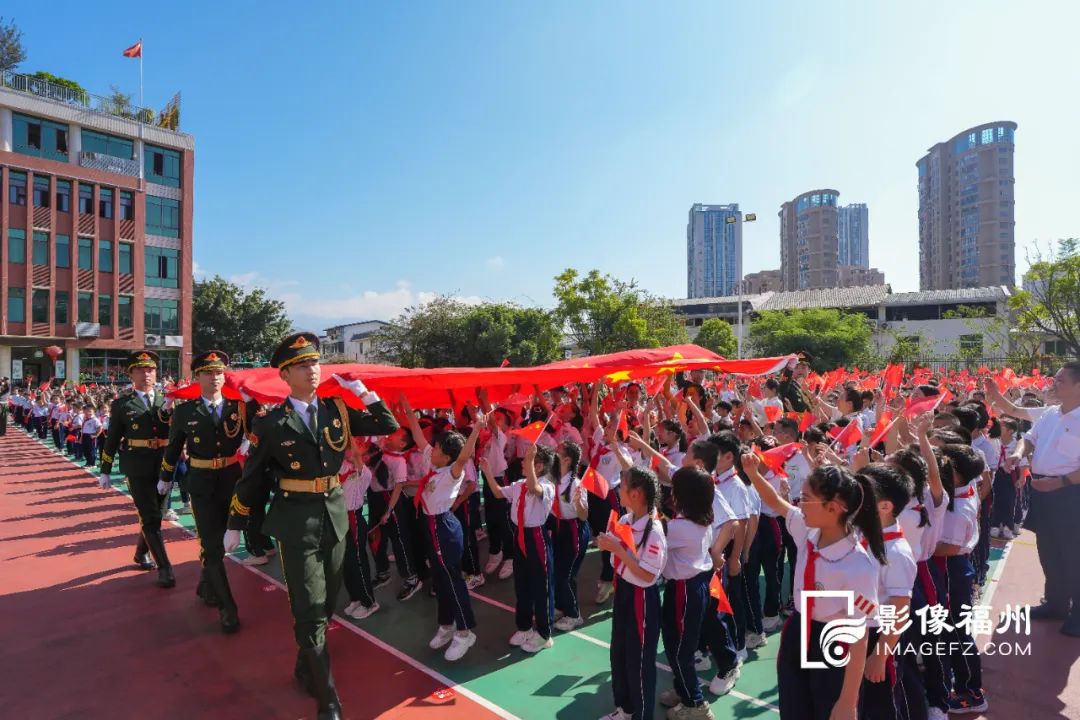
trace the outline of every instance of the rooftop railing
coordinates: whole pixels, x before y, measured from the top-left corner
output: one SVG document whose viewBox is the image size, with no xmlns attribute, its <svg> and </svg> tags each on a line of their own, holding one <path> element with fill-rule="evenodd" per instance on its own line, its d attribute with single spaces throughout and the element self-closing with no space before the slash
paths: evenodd
<svg viewBox="0 0 1080 720">
<path fill-rule="evenodd" d="M 55 83 L 43 78 L 3 70 L 0 74 L 0 87 L 30 94 L 51 101 L 101 114 L 114 116 L 142 123 L 147 125 L 176 131 L 175 125 L 171 126 L 153 109 L 134 105 L 127 101 L 125 96 L 119 93 L 109 97 L 92 94 L 82 90 Z"/>
</svg>

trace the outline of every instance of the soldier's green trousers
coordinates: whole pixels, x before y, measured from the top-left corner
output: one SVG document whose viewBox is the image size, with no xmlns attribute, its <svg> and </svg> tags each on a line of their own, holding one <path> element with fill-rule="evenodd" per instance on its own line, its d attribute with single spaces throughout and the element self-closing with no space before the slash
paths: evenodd
<svg viewBox="0 0 1080 720">
<path fill-rule="evenodd" d="M 278 552 L 287 588 L 294 621 L 294 634 L 299 648 L 313 648 L 324 644 L 328 622 L 333 613 L 343 578 L 343 564 L 346 547 L 344 540 L 338 540 L 328 516 L 324 513 L 318 538 L 311 534 L 300 541 L 285 543 L 278 539 Z"/>
</svg>

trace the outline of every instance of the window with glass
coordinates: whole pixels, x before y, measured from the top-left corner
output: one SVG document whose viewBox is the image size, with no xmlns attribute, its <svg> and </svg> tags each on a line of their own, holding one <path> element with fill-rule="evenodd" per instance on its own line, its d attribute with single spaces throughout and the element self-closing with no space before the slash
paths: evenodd
<svg viewBox="0 0 1080 720">
<path fill-rule="evenodd" d="M 146 266 L 146 285 L 154 287 L 178 288 L 178 272 L 179 250 L 148 246 L 145 250 Z"/>
<path fill-rule="evenodd" d="M 26 231 L 19 229 L 9 228 L 8 233 L 8 262 L 25 264 L 26 260 Z"/>
<path fill-rule="evenodd" d="M 146 195 L 146 233 L 156 235 L 175 238 L 179 238 L 179 201 L 170 199 Z"/>
<path fill-rule="evenodd" d="M 34 265 L 49 265 L 49 238 L 48 233 L 44 232 L 34 231 L 33 236 L 32 261 Z"/>
<path fill-rule="evenodd" d="M 113 190 L 109 188 L 99 188 L 99 213 L 101 218 L 110 219 L 113 217 Z"/>
<path fill-rule="evenodd" d="M 131 243 L 120 242 L 118 245 L 119 251 L 119 274 L 133 274 L 133 247 Z"/>
<path fill-rule="evenodd" d="M 81 133 L 83 151 L 103 154 L 130 160 L 134 158 L 134 141 L 119 137 L 83 129 Z"/>
<path fill-rule="evenodd" d="M 92 185 L 81 183 L 79 185 L 79 212 L 82 214 L 93 214 L 94 210 L 93 205 L 93 189 Z"/>
<path fill-rule="evenodd" d="M 118 297 L 117 316 L 117 322 L 119 327 L 124 328 L 129 328 L 133 327 L 133 297 L 122 295 Z"/>
<path fill-rule="evenodd" d="M 71 253 L 70 236 L 58 234 L 55 236 L 56 242 L 56 266 L 59 268 L 70 268 L 71 264 Z"/>
<path fill-rule="evenodd" d="M 41 207 L 46 208 L 50 207 L 50 179 L 46 176 L 35 176 L 33 186 L 33 203 L 34 207 Z"/>
<path fill-rule="evenodd" d="M 90 238 L 78 238 L 78 266 L 80 270 L 93 270 L 93 240 Z"/>
<path fill-rule="evenodd" d="M 7 309 L 9 322 L 25 323 L 25 288 L 9 287 Z"/>
<path fill-rule="evenodd" d="M 959 347 L 960 351 L 966 354 L 981 354 L 983 350 L 983 336 L 980 334 L 966 334 L 959 337 Z"/>
<path fill-rule="evenodd" d="M 58 325 L 66 325 L 69 320 L 69 296 L 67 291 L 61 291 L 57 290 L 55 294 L 55 323 Z"/>
<path fill-rule="evenodd" d="M 127 372 L 128 352 L 121 350 L 94 350 L 79 350 L 79 381 L 85 383 L 103 383 L 116 382 L 125 383 L 129 382 Z"/>
<path fill-rule="evenodd" d="M 180 187 L 181 167 L 181 152 L 146 144 L 144 147 L 145 171 L 146 180 L 171 187 Z"/>
<path fill-rule="evenodd" d="M 174 300 L 154 299 L 147 299 L 144 304 L 144 328 L 146 333 L 161 336 L 179 334 L 178 311 L 178 301 Z"/>
<path fill-rule="evenodd" d="M 121 220 L 134 220 L 134 198 L 133 193 L 124 191 L 119 191 L 119 211 Z"/>
<path fill-rule="evenodd" d="M 102 326 L 112 326 L 112 304 L 111 295 L 99 294 L 98 299 L 98 323 Z"/>
<path fill-rule="evenodd" d="M 26 173 L 9 171 L 8 176 L 9 204 L 15 205 L 25 206 L 27 193 L 27 177 Z"/>
<path fill-rule="evenodd" d="M 70 213 L 71 195 L 71 182 L 66 180 L 56 180 L 56 208 L 58 212 Z"/>
<path fill-rule="evenodd" d="M 68 158 L 68 126 L 35 117 L 12 113 L 13 147 L 16 152 L 23 154 L 66 162 Z"/>
<path fill-rule="evenodd" d="M 32 323 L 49 323 L 49 289 L 34 289 L 32 292 Z"/>
<path fill-rule="evenodd" d="M 77 298 L 77 322 L 82 323 L 88 323 L 92 322 L 93 297 L 91 292 L 79 292 Z"/>
<path fill-rule="evenodd" d="M 112 242 L 109 240 L 100 240 L 98 252 L 98 267 L 101 272 L 113 272 Z"/>
</svg>

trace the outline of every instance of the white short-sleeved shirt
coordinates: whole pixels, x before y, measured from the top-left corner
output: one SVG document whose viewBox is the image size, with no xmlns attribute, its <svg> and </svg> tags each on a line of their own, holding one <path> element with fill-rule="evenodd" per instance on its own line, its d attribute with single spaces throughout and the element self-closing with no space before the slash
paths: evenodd
<svg viewBox="0 0 1080 720">
<path fill-rule="evenodd" d="M 506 472 L 508 463 L 506 457 L 507 436 L 499 429 L 493 428 L 490 436 L 483 449 L 483 457 L 489 462 L 492 472 L 496 478 L 500 478 L 504 476 Z"/>
<path fill-rule="evenodd" d="M 408 482 L 409 478 L 409 469 L 406 454 L 390 451 L 383 451 L 382 460 L 387 469 L 387 479 L 386 483 L 389 489 L 393 489 L 396 485 Z M 415 495 L 415 490 L 412 490 L 410 496 Z M 405 492 L 409 495 L 409 489 L 405 488 Z"/>
<path fill-rule="evenodd" d="M 667 580 L 684 580 L 692 578 L 703 572 L 712 569 L 713 565 L 709 550 L 715 537 L 712 525 L 700 525 L 684 518 L 678 516 L 668 521 L 666 537 L 667 547 L 667 557 L 662 574 Z"/>
<path fill-rule="evenodd" d="M 85 418 L 81 414 L 77 414 L 72 416 L 72 427 L 75 429 L 81 429 Z"/>
<path fill-rule="evenodd" d="M 579 479 L 575 477 L 571 472 L 561 478 L 555 490 L 555 500 L 552 504 L 551 512 L 554 516 L 557 508 L 559 513 L 558 517 L 565 520 L 577 519 L 577 507 L 581 502 L 582 495 L 588 492 L 582 486 Z M 564 498 L 568 495 L 569 501 Z M 569 485 L 569 493 L 566 492 Z"/>
<path fill-rule="evenodd" d="M 622 468 L 615 453 L 623 452 L 617 442 L 615 447 L 608 446 L 605 440 L 603 430 L 597 429 L 593 435 L 593 455 L 597 472 L 607 481 L 610 488 L 617 488 L 621 482 L 621 474 Z"/>
<path fill-rule="evenodd" d="M 756 489 L 751 485 L 746 487 L 747 497 L 748 500 L 750 515 L 760 515 L 762 512 L 762 501 L 760 496 Z"/>
<path fill-rule="evenodd" d="M 1025 439 L 1035 445 L 1031 461 L 1031 472 L 1041 476 L 1057 476 L 1070 473 L 1080 468 L 1080 406 L 1065 414 L 1061 414 L 1061 405 L 1056 405 L 1046 409 L 1025 435 Z"/>
<path fill-rule="evenodd" d="M 891 597 L 911 597 L 917 574 L 916 558 L 905 536 L 885 540 L 886 564 L 880 566 L 878 597 L 880 604 L 890 604 Z M 898 523 L 882 529 L 885 535 L 896 532 L 904 532 Z M 873 617 L 868 624 L 872 627 L 880 626 L 877 619 Z"/>
<path fill-rule="evenodd" d="M 660 452 L 668 461 L 669 463 L 677 468 L 681 466 L 686 453 L 679 450 L 679 446 L 677 445 L 670 447 L 661 447 Z"/>
<path fill-rule="evenodd" d="M 927 485 L 921 498 L 912 498 L 898 516 L 898 522 L 903 531 L 904 535 L 916 558 L 920 557 L 923 538 L 930 529 L 929 525 L 920 528 L 921 516 L 920 509 L 925 508 L 929 518 L 930 510 L 927 501 L 933 502 Z"/>
<path fill-rule="evenodd" d="M 942 530 L 936 542 L 960 546 L 962 550 L 961 554 L 971 553 L 978 541 L 979 535 L 978 515 L 980 502 L 976 486 L 978 481 L 973 481 L 954 491 L 953 510 L 945 513 L 942 523 Z"/>
<path fill-rule="evenodd" d="M 929 525 L 923 529 L 923 533 L 920 539 L 920 546 L 916 557 L 918 561 L 924 562 L 934 555 L 938 543 L 941 536 L 948 507 L 948 496 L 944 493 L 939 504 L 935 505 L 929 487 L 924 495 L 924 504 L 929 514 Z"/>
<path fill-rule="evenodd" d="M 651 583 L 636 576 L 612 554 L 611 562 L 620 579 L 641 587 L 650 587 L 658 581 L 665 566 L 667 555 L 667 544 L 662 525 L 658 519 L 647 514 L 634 523 L 632 514 L 627 513 L 620 518 L 620 523 L 631 525 L 635 549 L 635 553 L 639 566 L 644 570 L 656 576 Z M 645 529 L 649 524 L 653 525 L 647 541 L 642 544 Z"/>
<path fill-rule="evenodd" d="M 784 470 L 788 477 L 789 489 L 789 497 L 792 501 L 800 499 L 803 485 L 807 477 L 811 474 L 812 470 L 806 458 L 802 452 L 797 453 L 785 463 Z"/>
<path fill-rule="evenodd" d="M 431 449 L 429 445 L 424 451 L 422 457 L 428 469 L 421 478 L 422 485 L 426 482 L 425 491 L 421 496 L 421 507 L 426 515 L 438 515 L 450 511 L 464 481 L 464 473 L 456 477 L 452 475 L 452 464 L 439 468 L 432 468 L 430 464 Z"/>
<path fill-rule="evenodd" d="M 751 511 L 749 496 L 746 485 L 737 477 L 736 471 L 732 468 L 714 476 L 714 482 L 717 491 L 722 495 L 733 512 L 736 519 L 740 520 L 749 518 Z"/>
<path fill-rule="evenodd" d="M 815 564 L 815 587 L 820 590 L 845 590 L 855 593 L 854 616 L 874 617 L 877 607 L 881 564 L 860 545 L 858 533 L 851 533 L 843 539 L 819 550 L 820 555 Z M 803 587 L 808 556 L 808 542 L 817 547 L 820 530 L 807 528 L 804 515 L 800 509 L 792 507 L 786 518 L 787 528 L 795 543 L 798 551 L 794 579 L 796 610 L 801 611 Z M 849 617 L 846 598 L 814 598 L 812 620 L 822 622 Z"/>
<path fill-rule="evenodd" d="M 101 428 L 101 423 L 95 416 L 88 419 L 84 419 L 82 426 L 82 434 L 96 434 Z"/>
<path fill-rule="evenodd" d="M 770 507 L 766 504 L 762 502 L 757 490 L 751 486 L 749 489 L 752 493 L 753 497 L 756 497 L 755 504 L 757 514 L 764 515 L 768 517 L 778 517 L 778 514 Z M 763 477 L 773 488 L 780 495 L 780 486 L 783 478 L 774 474 L 772 471 L 767 471 Z"/>
<path fill-rule="evenodd" d="M 373 475 L 370 469 L 365 465 L 358 469 L 349 465 L 348 474 L 343 484 L 343 490 L 347 510 L 354 511 L 363 507 L 365 502 L 368 488 L 371 486 Z"/>
<path fill-rule="evenodd" d="M 574 443 L 580 446 L 584 443 L 581 434 L 578 429 L 569 423 L 563 422 L 553 435 L 557 443 L 570 442 Z"/>
<path fill-rule="evenodd" d="M 504 496 L 510 502 L 510 521 L 516 526 L 518 522 L 521 502 L 524 498 L 525 505 L 524 514 L 524 527 L 542 527 L 551 511 L 555 495 L 555 489 L 553 484 L 545 479 L 539 479 L 539 486 L 543 494 L 539 496 L 528 493 L 526 480 L 522 479 L 510 484 L 503 489 Z"/>
</svg>

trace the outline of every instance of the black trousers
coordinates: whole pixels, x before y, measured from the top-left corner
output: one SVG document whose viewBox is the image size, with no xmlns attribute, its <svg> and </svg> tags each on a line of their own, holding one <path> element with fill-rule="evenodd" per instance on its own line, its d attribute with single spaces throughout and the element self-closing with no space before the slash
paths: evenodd
<svg viewBox="0 0 1080 720">
<path fill-rule="evenodd" d="M 509 556 L 509 548 L 503 547 L 508 541 L 512 547 L 513 537 L 507 540 L 509 532 L 509 503 L 504 499 L 497 499 L 493 494 L 485 481 L 483 488 L 483 506 L 484 518 L 487 530 L 489 555 L 493 555 L 503 553 L 505 548 Z M 496 481 L 501 487 L 505 487 L 504 477 L 496 477 Z"/>
<path fill-rule="evenodd" d="M 141 530 L 160 531 L 163 511 L 163 497 L 158 494 L 157 489 L 158 476 L 154 475 L 143 476 L 127 474 L 127 484 L 139 517 Z M 223 541 L 223 530 L 218 540 Z"/>
<path fill-rule="evenodd" d="M 261 532 L 262 525 L 265 518 L 266 506 L 269 499 L 269 488 L 264 497 L 258 498 L 252 504 L 249 522 L 244 532 L 245 547 L 249 555 L 261 557 L 265 555 L 267 551 L 273 548 L 273 543 L 270 537 Z"/>
<path fill-rule="evenodd" d="M 843 689 L 845 668 L 828 667 L 817 669 L 803 669 L 800 664 L 801 656 L 800 648 L 802 627 L 800 613 L 796 612 L 786 622 L 781 633 L 779 653 L 777 663 L 780 716 L 781 720 L 828 720 L 833 708 Z M 825 624 L 820 622 L 811 622 L 807 660 L 822 662 L 821 634 Z"/>
<path fill-rule="evenodd" d="M 382 575 L 389 572 L 389 564 L 388 549 L 392 546 L 399 576 L 404 581 L 415 579 L 418 575 L 413 546 L 413 540 L 411 500 L 402 495 L 382 530 L 380 542 L 374 553 L 376 573 Z M 369 504 L 372 522 L 377 522 L 386 512 L 391 492 L 387 491 L 371 490 L 369 494 Z"/>
<path fill-rule="evenodd" d="M 1003 467 L 999 467 L 994 476 L 993 489 L 994 504 L 991 525 L 999 527 L 1004 526 L 1013 527 L 1017 494 L 1015 483 L 1017 470 L 1012 473 L 1006 471 Z"/>
<path fill-rule="evenodd" d="M 212 482 L 199 482 L 190 492 L 192 514 L 200 544 L 200 562 L 203 567 L 223 564 L 225 555 L 223 541 L 224 534 L 226 530 L 230 504 L 240 472 L 238 464 L 220 471 L 216 480 Z"/>
<path fill-rule="evenodd" d="M 370 561 L 368 554 L 368 525 L 363 516 L 363 508 L 349 512 L 349 531 L 346 535 L 346 547 L 343 565 L 344 583 L 351 601 L 360 601 L 365 607 L 370 607 L 376 603 L 372 586 Z"/>
<path fill-rule="evenodd" d="M 1044 601 L 1056 609 L 1066 612 L 1070 609 L 1073 616 L 1080 616 L 1080 563 L 1075 554 L 1080 544 L 1080 486 L 1072 486 L 1049 492 L 1032 491 L 1030 513 L 1035 529 L 1038 555 L 1045 579 Z"/>
</svg>

